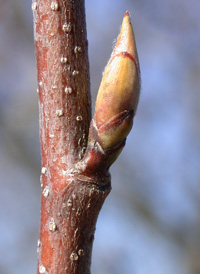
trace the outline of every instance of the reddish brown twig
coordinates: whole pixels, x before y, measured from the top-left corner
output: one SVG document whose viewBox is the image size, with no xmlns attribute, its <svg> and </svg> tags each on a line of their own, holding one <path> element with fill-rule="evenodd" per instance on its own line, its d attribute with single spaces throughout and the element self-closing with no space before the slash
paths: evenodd
<svg viewBox="0 0 200 274">
<path fill-rule="evenodd" d="M 88 60 L 85 17 L 84 0 L 53 0 L 34 0 L 32 7 L 34 15 L 34 32 L 37 64 L 40 122 L 41 157 L 42 161 L 41 180 L 42 193 L 41 202 L 41 216 L 40 239 L 38 243 L 39 258 L 38 263 L 38 273 L 61 274 L 90 274 L 90 269 L 92 245 L 97 217 L 105 199 L 110 190 L 110 177 L 108 169 L 119 153 L 124 145 L 126 137 L 131 128 L 133 116 L 135 112 L 139 94 L 138 62 L 133 33 L 128 13 L 125 15 L 120 36 L 110 61 L 105 71 L 105 75 L 102 81 L 96 105 L 95 115 L 90 128 L 89 142 L 88 138 L 90 121 L 90 106 Z M 112 111 L 109 101 L 104 101 L 102 94 L 107 90 L 101 88 L 107 78 L 106 74 L 110 76 L 111 97 L 119 100 L 122 93 L 126 95 L 119 106 Z M 116 59 L 118 66 L 118 76 L 112 78 L 112 72 L 116 67 Z M 128 81 L 122 72 L 121 65 L 129 76 Z M 120 85 L 116 83 L 119 79 Z"/>
</svg>

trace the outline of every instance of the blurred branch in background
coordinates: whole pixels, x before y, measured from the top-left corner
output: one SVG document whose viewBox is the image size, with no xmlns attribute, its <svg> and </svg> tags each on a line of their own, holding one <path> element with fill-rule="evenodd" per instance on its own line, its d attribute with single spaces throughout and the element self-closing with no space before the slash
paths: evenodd
<svg viewBox="0 0 200 274">
<path fill-rule="evenodd" d="M 92 96 L 94 100 L 101 78 L 101 73 L 107 62 L 111 49 L 112 41 L 116 38 L 123 14 L 127 8 L 132 15 L 132 20 L 136 35 L 142 75 L 142 89 L 140 105 L 135 120 L 134 129 L 129 137 L 127 146 L 113 169 L 112 192 L 105 204 L 98 223 L 96 239 L 94 248 L 93 273 L 98 274 L 108 273 L 167 274 L 200 274 L 200 234 L 200 220 L 199 216 L 200 198 L 199 193 L 200 171 L 200 129 L 199 124 L 200 110 L 199 101 L 200 71 L 199 36 L 200 28 L 199 13 L 200 3 L 196 0 L 186 1 L 170 0 L 166 2 L 155 0 L 150 2 L 144 1 L 105 1 L 97 2 L 86 0 L 86 6 L 89 46 Z M 10 0 L 2 1 L 0 13 L 0 107 L 1 111 L 0 126 L 0 163 L 1 185 L 0 204 L 1 218 L 0 235 L 1 247 L 0 272 L 7 274 L 36 273 L 36 244 L 39 225 L 39 205 L 40 201 L 38 116 L 36 86 L 36 77 L 32 25 L 31 1 Z"/>
</svg>

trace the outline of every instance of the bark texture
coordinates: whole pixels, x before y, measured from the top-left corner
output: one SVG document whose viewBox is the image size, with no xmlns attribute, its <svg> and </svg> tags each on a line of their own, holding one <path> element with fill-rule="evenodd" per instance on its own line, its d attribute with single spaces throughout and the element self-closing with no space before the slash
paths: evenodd
<svg viewBox="0 0 200 274">
<path fill-rule="evenodd" d="M 75 164 L 82 159 L 86 149 L 90 120 L 90 106 L 88 58 L 84 2 L 83 0 L 67 1 L 62 0 L 58 1 L 38 0 L 33 2 L 32 6 L 34 17 L 34 31 L 38 77 L 41 154 L 42 163 L 41 178 L 42 195 L 41 200 L 41 219 L 40 238 L 38 242 L 39 259 L 38 264 L 38 273 L 61 274 L 68 273 L 90 273 L 91 252 L 96 220 L 102 204 L 110 189 L 109 176 L 105 178 L 103 174 L 97 181 L 76 172 Z"/>
</svg>

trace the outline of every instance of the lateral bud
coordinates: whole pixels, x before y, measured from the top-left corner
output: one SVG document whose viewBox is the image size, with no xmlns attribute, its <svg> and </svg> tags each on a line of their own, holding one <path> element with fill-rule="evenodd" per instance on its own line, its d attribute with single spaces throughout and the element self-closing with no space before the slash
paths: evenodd
<svg viewBox="0 0 200 274">
<path fill-rule="evenodd" d="M 136 112 L 139 98 L 140 88 L 140 71 L 136 45 L 133 31 L 128 11 L 124 16 L 120 33 L 110 59 L 105 69 L 98 93 L 96 103 L 94 116 L 90 126 L 89 140 L 88 147 L 85 157 L 86 165 L 90 163 L 95 164 L 95 160 L 90 154 L 90 150 L 102 156 L 97 159 L 102 159 L 108 170 L 111 164 L 115 161 L 125 144 L 126 138 L 132 127 L 133 123 L 133 118 Z"/>
</svg>

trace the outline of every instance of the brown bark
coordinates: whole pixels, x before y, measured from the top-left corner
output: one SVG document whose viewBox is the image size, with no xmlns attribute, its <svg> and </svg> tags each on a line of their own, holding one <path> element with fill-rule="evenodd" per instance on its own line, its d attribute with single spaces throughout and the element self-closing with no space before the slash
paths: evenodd
<svg viewBox="0 0 200 274">
<path fill-rule="evenodd" d="M 84 0 L 61 0 L 57 1 L 43 0 L 34 0 L 32 7 L 34 15 L 34 31 L 38 79 L 40 126 L 41 158 L 42 159 L 41 180 L 42 193 L 41 202 L 41 217 L 40 238 L 38 242 L 39 257 L 38 262 L 38 273 L 61 274 L 90 274 L 92 244 L 94 236 L 96 221 L 100 210 L 106 197 L 110 191 L 110 177 L 108 169 L 124 146 L 126 137 L 132 126 L 132 120 L 136 110 L 139 94 L 139 66 L 133 32 L 128 12 L 124 18 L 120 36 L 102 82 L 104 89 L 100 88 L 100 96 L 97 100 L 95 115 L 90 127 L 91 114 L 90 107 L 91 103 L 89 89 L 89 72 L 86 31 Z M 117 99 L 117 108 L 112 109 L 113 101 L 107 105 L 104 94 L 109 92 L 109 96 Z M 98 119 L 99 110 L 101 114 L 101 124 Z M 110 82 L 106 82 L 106 74 Z M 120 103 L 120 98 L 124 98 Z"/>
<path fill-rule="evenodd" d="M 84 4 L 84 0 L 68 1 L 61 1 L 38 0 L 32 4 L 34 16 L 34 30 L 38 77 L 39 106 L 40 120 L 40 132 L 42 167 L 41 183 L 42 187 L 41 208 L 41 218 L 40 239 L 38 243 L 39 258 L 38 263 L 38 273 L 60 274 L 67 273 L 90 273 L 91 250 L 97 216 L 110 187 L 109 180 L 105 180 L 104 175 L 96 181 L 79 174 L 74 174 L 76 163 L 83 157 L 87 143 L 90 119 L 90 104 L 88 58 Z"/>
</svg>

